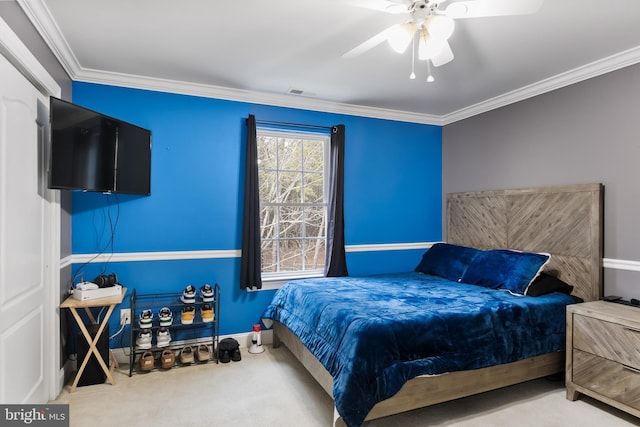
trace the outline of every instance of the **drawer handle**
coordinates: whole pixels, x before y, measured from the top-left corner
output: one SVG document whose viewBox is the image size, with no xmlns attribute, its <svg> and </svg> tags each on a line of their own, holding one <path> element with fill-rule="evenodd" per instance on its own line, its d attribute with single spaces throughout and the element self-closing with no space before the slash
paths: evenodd
<svg viewBox="0 0 640 427">
<path fill-rule="evenodd" d="M 639 374 L 640 374 L 640 369 L 634 368 L 627 365 L 622 365 L 624 370 L 625 369 Z"/>
</svg>

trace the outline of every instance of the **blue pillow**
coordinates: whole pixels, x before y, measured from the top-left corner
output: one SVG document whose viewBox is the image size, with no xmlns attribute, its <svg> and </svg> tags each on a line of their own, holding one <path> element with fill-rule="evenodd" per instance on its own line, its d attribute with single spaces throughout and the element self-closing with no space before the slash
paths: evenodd
<svg viewBox="0 0 640 427">
<path fill-rule="evenodd" d="M 416 272 L 439 276 L 452 281 L 460 281 L 469 265 L 478 253 L 482 252 L 481 250 L 474 248 L 444 243 L 435 243 L 428 251 L 424 253 L 421 261 L 415 269 Z"/>
<path fill-rule="evenodd" d="M 550 258 L 549 254 L 522 252 L 507 250 L 488 250 L 480 253 L 476 256 L 463 275 L 462 282 L 492 288 L 503 288 L 518 294 L 524 295 L 529 285 L 538 275 Z"/>
</svg>

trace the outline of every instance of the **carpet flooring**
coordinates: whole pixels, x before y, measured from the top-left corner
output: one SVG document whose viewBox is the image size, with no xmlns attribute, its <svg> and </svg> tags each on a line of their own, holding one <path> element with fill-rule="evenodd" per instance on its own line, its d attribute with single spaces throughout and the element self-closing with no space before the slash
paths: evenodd
<svg viewBox="0 0 640 427">
<path fill-rule="evenodd" d="M 68 384 L 53 403 L 70 404 L 70 425 L 80 427 L 109 427 L 123 425 L 134 427 L 197 427 L 210 426 L 233 427 L 330 427 L 333 419 L 333 404 L 329 397 L 286 348 L 265 346 L 266 351 L 261 354 L 250 354 L 242 348 L 242 361 L 223 364 L 208 363 L 142 373 L 128 377 L 128 366 L 121 366 L 114 374 L 116 385 L 104 384 L 80 387 L 70 395 Z M 365 422 L 364 427 L 420 427 L 433 426 L 562 427 L 566 426 L 597 427 L 640 426 L 640 419 L 584 396 L 575 402 L 566 401 L 563 382 L 541 379 L 381 419 Z"/>
</svg>

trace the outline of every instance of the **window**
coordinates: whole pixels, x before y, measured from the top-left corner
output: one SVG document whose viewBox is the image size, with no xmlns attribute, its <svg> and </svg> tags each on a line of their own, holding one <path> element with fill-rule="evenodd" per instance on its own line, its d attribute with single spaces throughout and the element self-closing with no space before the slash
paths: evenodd
<svg viewBox="0 0 640 427">
<path fill-rule="evenodd" d="M 261 259 L 263 278 L 294 277 L 322 274 L 324 269 L 326 245 L 327 211 L 327 175 L 329 136 L 327 135 L 257 129 L 258 168 L 260 203 Z"/>
</svg>

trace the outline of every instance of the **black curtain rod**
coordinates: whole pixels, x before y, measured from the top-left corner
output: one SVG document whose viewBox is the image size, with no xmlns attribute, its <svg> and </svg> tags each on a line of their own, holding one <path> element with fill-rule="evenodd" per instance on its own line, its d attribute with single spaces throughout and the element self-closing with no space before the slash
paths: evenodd
<svg viewBox="0 0 640 427">
<path fill-rule="evenodd" d="M 333 126 L 321 126 L 317 125 L 303 124 L 283 122 L 274 121 L 258 120 L 256 118 L 256 124 L 277 125 L 282 126 L 297 127 L 315 129 L 329 130 L 330 132 L 333 128 Z"/>
</svg>

